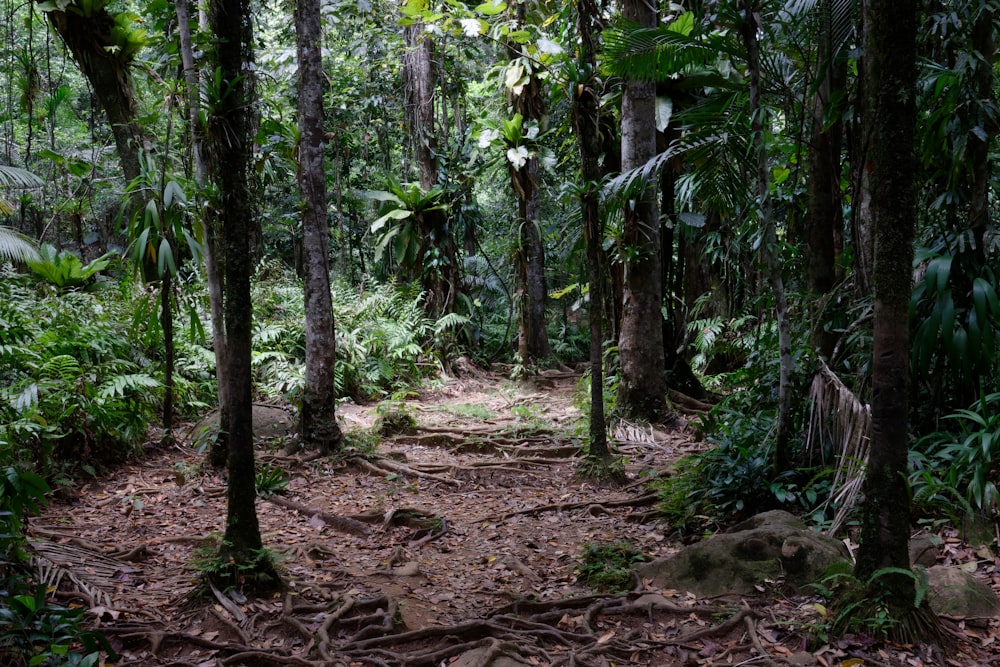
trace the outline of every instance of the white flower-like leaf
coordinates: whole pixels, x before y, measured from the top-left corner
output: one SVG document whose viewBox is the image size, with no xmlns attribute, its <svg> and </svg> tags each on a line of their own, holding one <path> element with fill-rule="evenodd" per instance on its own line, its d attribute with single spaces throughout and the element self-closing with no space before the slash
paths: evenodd
<svg viewBox="0 0 1000 667">
<path fill-rule="evenodd" d="M 506 154 L 508 161 L 517 169 L 522 168 L 527 162 L 529 155 L 527 148 L 524 146 L 518 146 L 508 149 Z"/>
</svg>

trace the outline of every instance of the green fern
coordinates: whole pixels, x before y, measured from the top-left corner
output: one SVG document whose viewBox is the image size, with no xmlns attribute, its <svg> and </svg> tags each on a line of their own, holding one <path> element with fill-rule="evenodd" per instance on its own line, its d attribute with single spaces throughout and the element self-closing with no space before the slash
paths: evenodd
<svg viewBox="0 0 1000 667">
<path fill-rule="evenodd" d="M 98 393 L 102 398 L 124 397 L 132 393 L 137 393 L 141 394 L 161 387 L 161 383 L 154 378 L 144 373 L 135 373 L 131 374 L 119 375 L 108 380 L 99 388 Z"/>
</svg>

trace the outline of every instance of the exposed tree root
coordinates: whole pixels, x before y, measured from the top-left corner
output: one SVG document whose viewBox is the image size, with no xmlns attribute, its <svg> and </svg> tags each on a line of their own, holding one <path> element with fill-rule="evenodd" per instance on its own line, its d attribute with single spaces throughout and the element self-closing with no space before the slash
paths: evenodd
<svg viewBox="0 0 1000 667">
<path fill-rule="evenodd" d="M 585 501 L 569 503 L 559 503 L 543 505 L 509 512 L 502 516 L 500 520 L 505 520 L 514 516 L 525 515 L 532 516 L 548 512 L 559 512 L 584 508 L 592 508 L 596 506 L 606 507 L 622 507 L 627 506 L 632 507 L 647 506 L 660 500 L 659 494 L 651 493 L 639 497 L 601 502 Z"/>
<path fill-rule="evenodd" d="M 370 457 L 352 456 L 346 460 L 349 464 L 376 475 L 386 477 L 393 475 L 406 475 L 426 479 L 453 486 L 462 486 L 461 481 L 435 474 L 425 472 L 399 463 L 384 457 Z"/>
<path fill-rule="evenodd" d="M 265 499 L 274 504 L 296 511 L 305 516 L 316 516 L 323 520 L 326 524 L 335 530 L 363 537 L 370 535 L 370 529 L 363 523 L 355 519 L 329 513 L 300 504 L 278 495 L 271 495 Z"/>
</svg>

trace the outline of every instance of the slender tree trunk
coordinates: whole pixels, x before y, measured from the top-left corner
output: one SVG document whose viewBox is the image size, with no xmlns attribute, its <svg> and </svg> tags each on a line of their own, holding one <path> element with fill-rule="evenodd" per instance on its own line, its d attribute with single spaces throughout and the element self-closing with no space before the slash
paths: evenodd
<svg viewBox="0 0 1000 667">
<path fill-rule="evenodd" d="M 822 297 L 832 290 L 837 279 L 837 257 L 842 247 L 843 221 L 841 187 L 841 170 L 842 124 L 839 111 L 831 108 L 835 105 L 835 93 L 843 91 L 846 83 L 846 61 L 837 55 L 829 31 L 825 31 L 819 42 L 817 59 L 820 79 L 812 99 L 811 140 L 809 150 L 808 209 L 806 214 L 807 234 L 806 262 L 808 286 L 814 297 Z M 817 313 L 817 325 L 814 329 L 813 347 L 828 359 L 836 343 L 836 335 L 826 327 L 823 313 Z"/>
<path fill-rule="evenodd" d="M 253 190 L 250 186 L 254 91 L 250 72 L 252 33 L 249 0 L 210 0 L 209 19 L 213 34 L 217 36 L 216 61 L 223 84 L 230 93 L 221 99 L 212 100 L 214 120 L 208 130 L 212 170 L 220 198 L 218 212 L 226 258 L 225 275 L 225 325 L 227 334 L 226 373 L 226 397 L 229 402 L 231 421 L 228 437 L 228 495 L 226 529 L 218 558 L 233 565 L 225 583 L 263 587 L 277 583 L 272 562 L 262 556 L 262 543 L 255 505 L 256 495 L 253 441 L 251 360 L 252 310 L 250 287 L 252 260 L 250 244 L 254 225 Z"/>
<path fill-rule="evenodd" d="M 997 121 L 984 118 L 978 119 L 986 138 L 971 135 L 968 140 L 968 158 L 972 173 L 969 220 L 975 246 L 974 251 L 978 264 L 984 267 L 986 260 L 985 235 L 991 223 L 990 208 L 991 167 L 989 152 Z M 994 23 L 993 3 L 982 2 L 973 29 L 973 49 L 981 58 L 976 65 L 974 80 L 977 97 L 985 103 L 991 103 L 994 95 L 993 67 L 995 52 L 993 27 Z"/>
<path fill-rule="evenodd" d="M 517 266 L 518 334 L 518 353 L 524 364 L 532 364 L 551 358 L 551 349 L 547 334 L 545 313 L 546 303 L 545 254 L 541 231 L 541 192 L 539 188 L 539 166 L 537 157 L 531 156 L 524 165 L 516 169 L 510 165 L 512 186 L 518 199 L 518 244 L 515 261 Z M 541 87 L 542 81 L 532 70 L 519 92 L 512 91 L 512 105 L 515 112 L 521 114 L 524 124 L 533 121 L 541 124 L 545 122 L 547 110 Z M 525 26 L 527 8 L 524 1 L 519 1 L 515 8 L 517 25 Z M 520 45 L 509 41 L 506 48 L 512 61 L 521 57 Z"/>
<path fill-rule="evenodd" d="M 666 412 L 662 322 L 661 246 L 655 187 L 651 182 L 626 205 L 623 236 L 624 272 L 621 327 L 619 337 L 621 376 L 619 384 L 618 408 L 624 417 L 654 421 L 662 419 Z M 622 147 L 622 170 L 627 171 L 642 166 L 655 155 L 656 143 L 655 110 L 656 83 L 630 80 L 625 83 L 622 107 L 621 131 Z M 622 16 L 642 27 L 654 27 L 657 20 L 656 5 L 640 0 L 622 0 Z"/>
<path fill-rule="evenodd" d="M 295 21 L 298 58 L 298 119 L 300 135 L 298 158 L 298 179 L 302 202 L 303 247 L 305 272 L 306 354 L 305 386 L 301 409 L 301 432 L 304 446 L 327 454 L 339 448 L 342 437 L 335 415 L 334 371 L 335 367 L 335 335 L 329 278 L 329 229 L 327 221 L 326 184 L 323 143 L 323 108 L 320 0 L 297 0 Z"/>
<path fill-rule="evenodd" d="M 871 451 L 863 488 L 862 529 L 855 573 L 864 582 L 879 569 L 889 567 L 909 569 L 910 499 L 905 477 L 907 472 L 909 395 L 909 304 L 912 288 L 912 264 L 916 208 L 914 185 L 916 166 L 914 149 L 917 6 L 915 0 L 867 0 L 865 4 L 864 67 L 870 143 L 866 164 L 871 175 L 872 197 L 871 210 L 875 235 L 873 368 L 872 431 Z M 901 616 L 914 607 L 914 582 L 907 575 L 889 574 L 878 579 L 879 592 Z"/>
<path fill-rule="evenodd" d="M 758 214 L 763 233 L 761 249 L 767 267 L 768 279 L 774 299 L 779 341 L 779 392 L 774 454 L 775 472 L 781 472 L 789 468 L 790 462 L 788 447 L 790 432 L 791 383 L 793 368 L 789 315 L 779 256 L 779 250 L 771 201 L 764 116 L 766 112 L 762 105 L 761 94 L 758 28 L 758 0 L 743 0 L 745 21 L 741 28 L 746 49 L 750 81 L 749 100 L 752 125 L 753 141 L 757 167 L 756 193 L 759 207 Z"/>
<path fill-rule="evenodd" d="M 222 258 L 218 227 L 209 211 L 203 210 L 205 225 L 203 241 L 207 289 L 209 295 L 213 348 L 216 358 L 216 374 L 220 415 L 220 433 L 213 443 L 209 453 L 209 461 L 217 467 L 224 466 L 228 455 L 226 439 L 230 426 L 228 405 L 224 393 L 226 385 L 224 374 L 225 364 L 225 332 L 223 308 Z M 205 186 L 207 179 L 207 168 L 202 156 L 203 137 L 199 125 L 199 72 L 194 59 L 190 26 L 191 18 L 187 0 L 175 0 L 175 11 L 177 16 L 181 58 L 185 83 L 192 169 L 195 182 L 200 190 Z"/>
<path fill-rule="evenodd" d="M 588 317 L 589 321 L 590 389 L 589 454 L 594 458 L 606 461 L 612 457 L 607 440 L 607 430 L 604 406 L 603 341 L 603 304 L 602 257 L 603 227 L 600 209 L 601 156 L 600 133 L 600 105 L 599 92 L 594 88 L 595 80 L 578 83 L 574 99 L 573 118 L 579 146 L 583 184 L 580 193 L 580 200 L 586 246 L 589 299 Z M 592 0 L 577 0 L 577 22 L 581 45 L 578 62 L 580 71 L 595 71 L 595 43 L 596 33 L 600 30 L 599 9 Z"/>
</svg>

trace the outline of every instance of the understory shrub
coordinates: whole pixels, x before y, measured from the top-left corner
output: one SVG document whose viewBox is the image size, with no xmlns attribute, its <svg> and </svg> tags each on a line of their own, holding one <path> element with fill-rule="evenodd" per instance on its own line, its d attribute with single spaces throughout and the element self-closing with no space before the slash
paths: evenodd
<svg viewBox="0 0 1000 667">
<path fill-rule="evenodd" d="M 28 464 L 43 476 L 69 471 L 79 465 L 93 473 L 93 465 L 121 460 L 143 443 L 149 424 L 153 423 L 162 390 L 148 360 L 131 340 L 111 294 L 104 302 L 98 294 L 69 291 L 60 295 L 38 294 L 11 277 L 0 280 L 0 464 Z"/>
<path fill-rule="evenodd" d="M 977 514 L 996 520 L 1000 514 L 1000 493 L 997 488 L 997 481 L 1000 476 L 1000 392 L 984 395 L 967 409 L 960 409 L 946 416 L 945 420 L 952 428 L 931 433 L 918 440 L 910 454 L 910 482 L 913 489 L 915 502 L 933 513 L 946 513 L 958 526 L 966 516 Z M 961 509 L 962 515 L 957 514 L 955 509 Z"/>
</svg>

